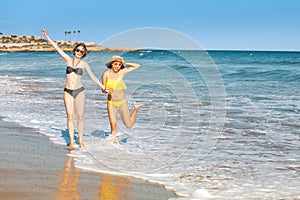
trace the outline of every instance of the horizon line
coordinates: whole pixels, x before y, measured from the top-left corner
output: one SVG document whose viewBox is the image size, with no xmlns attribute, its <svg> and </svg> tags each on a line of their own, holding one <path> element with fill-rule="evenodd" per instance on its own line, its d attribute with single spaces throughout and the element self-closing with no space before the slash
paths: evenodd
<svg viewBox="0 0 300 200">
<path fill-rule="evenodd" d="M 283 52 L 300 52 L 300 50 L 290 49 L 221 49 L 223 48 L 219 49 L 166 49 L 168 48 L 164 49 L 146 48 L 136 48 L 140 51 L 144 51 L 151 50 L 151 51 L 160 50 L 177 51 L 257 51 L 263 51 L 268 52 L 266 51 Z"/>
</svg>

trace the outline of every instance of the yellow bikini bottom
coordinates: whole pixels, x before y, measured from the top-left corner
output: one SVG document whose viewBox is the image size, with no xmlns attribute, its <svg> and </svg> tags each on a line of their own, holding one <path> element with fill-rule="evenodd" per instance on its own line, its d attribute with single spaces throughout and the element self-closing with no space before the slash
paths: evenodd
<svg viewBox="0 0 300 200">
<path fill-rule="evenodd" d="M 120 101 L 114 101 L 108 100 L 107 103 L 112 105 L 113 106 L 118 108 L 126 102 L 126 99 L 124 99 Z"/>
</svg>

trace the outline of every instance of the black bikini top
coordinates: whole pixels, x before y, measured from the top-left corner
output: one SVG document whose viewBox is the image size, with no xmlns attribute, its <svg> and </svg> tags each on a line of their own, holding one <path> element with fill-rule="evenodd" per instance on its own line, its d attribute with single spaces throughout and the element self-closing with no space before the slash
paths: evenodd
<svg viewBox="0 0 300 200">
<path fill-rule="evenodd" d="M 83 70 L 80 68 L 75 68 L 68 66 L 67 66 L 66 70 L 66 74 L 69 74 L 73 72 L 78 75 L 82 76 L 83 74 Z"/>
</svg>

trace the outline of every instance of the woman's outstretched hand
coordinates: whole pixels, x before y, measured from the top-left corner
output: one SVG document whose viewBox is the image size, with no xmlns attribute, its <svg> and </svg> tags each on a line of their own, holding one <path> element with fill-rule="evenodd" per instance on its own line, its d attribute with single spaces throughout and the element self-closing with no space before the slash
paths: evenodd
<svg viewBox="0 0 300 200">
<path fill-rule="evenodd" d="M 41 33 L 45 36 L 47 35 L 47 33 L 45 29 L 41 29 Z"/>
</svg>

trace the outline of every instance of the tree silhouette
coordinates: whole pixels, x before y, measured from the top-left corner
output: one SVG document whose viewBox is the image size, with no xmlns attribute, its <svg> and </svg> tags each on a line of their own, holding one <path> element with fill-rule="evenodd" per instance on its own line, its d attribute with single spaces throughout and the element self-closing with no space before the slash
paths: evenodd
<svg viewBox="0 0 300 200">
<path fill-rule="evenodd" d="M 77 31 L 73 30 L 75 31 L 66 31 L 64 32 L 65 36 L 65 41 L 69 40 L 67 41 L 72 41 L 76 42 L 74 41 L 78 42 L 80 37 L 80 32 L 82 31 L 78 30 Z M 75 36 L 71 36 L 72 32 L 74 35 Z M 77 39 L 76 36 L 76 32 L 77 34 Z M 73 41 L 72 39 L 73 37 Z"/>
<path fill-rule="evenodd" d="M 74 37 L 74 41 L 76 41 L 76 31 L 73 31 Z"/>
<path fill-rule="evenodd" d="M 71 40 L 71 33 L 73 32 L 69 31 L 68 30 L 69 40 L 70 42 Z"/>
<path fill-rule="evenodd" d="M 65 42 L 67 38 L 67 36 L 66 38 L 67 34 L 67 31 L 64 32 L 65 36 Z"/>
<path fill-rule="evenodd" d="M 77 30 L 78 36 L 78 42 L 80 39 L 80 30 Z"/>
</svg>

